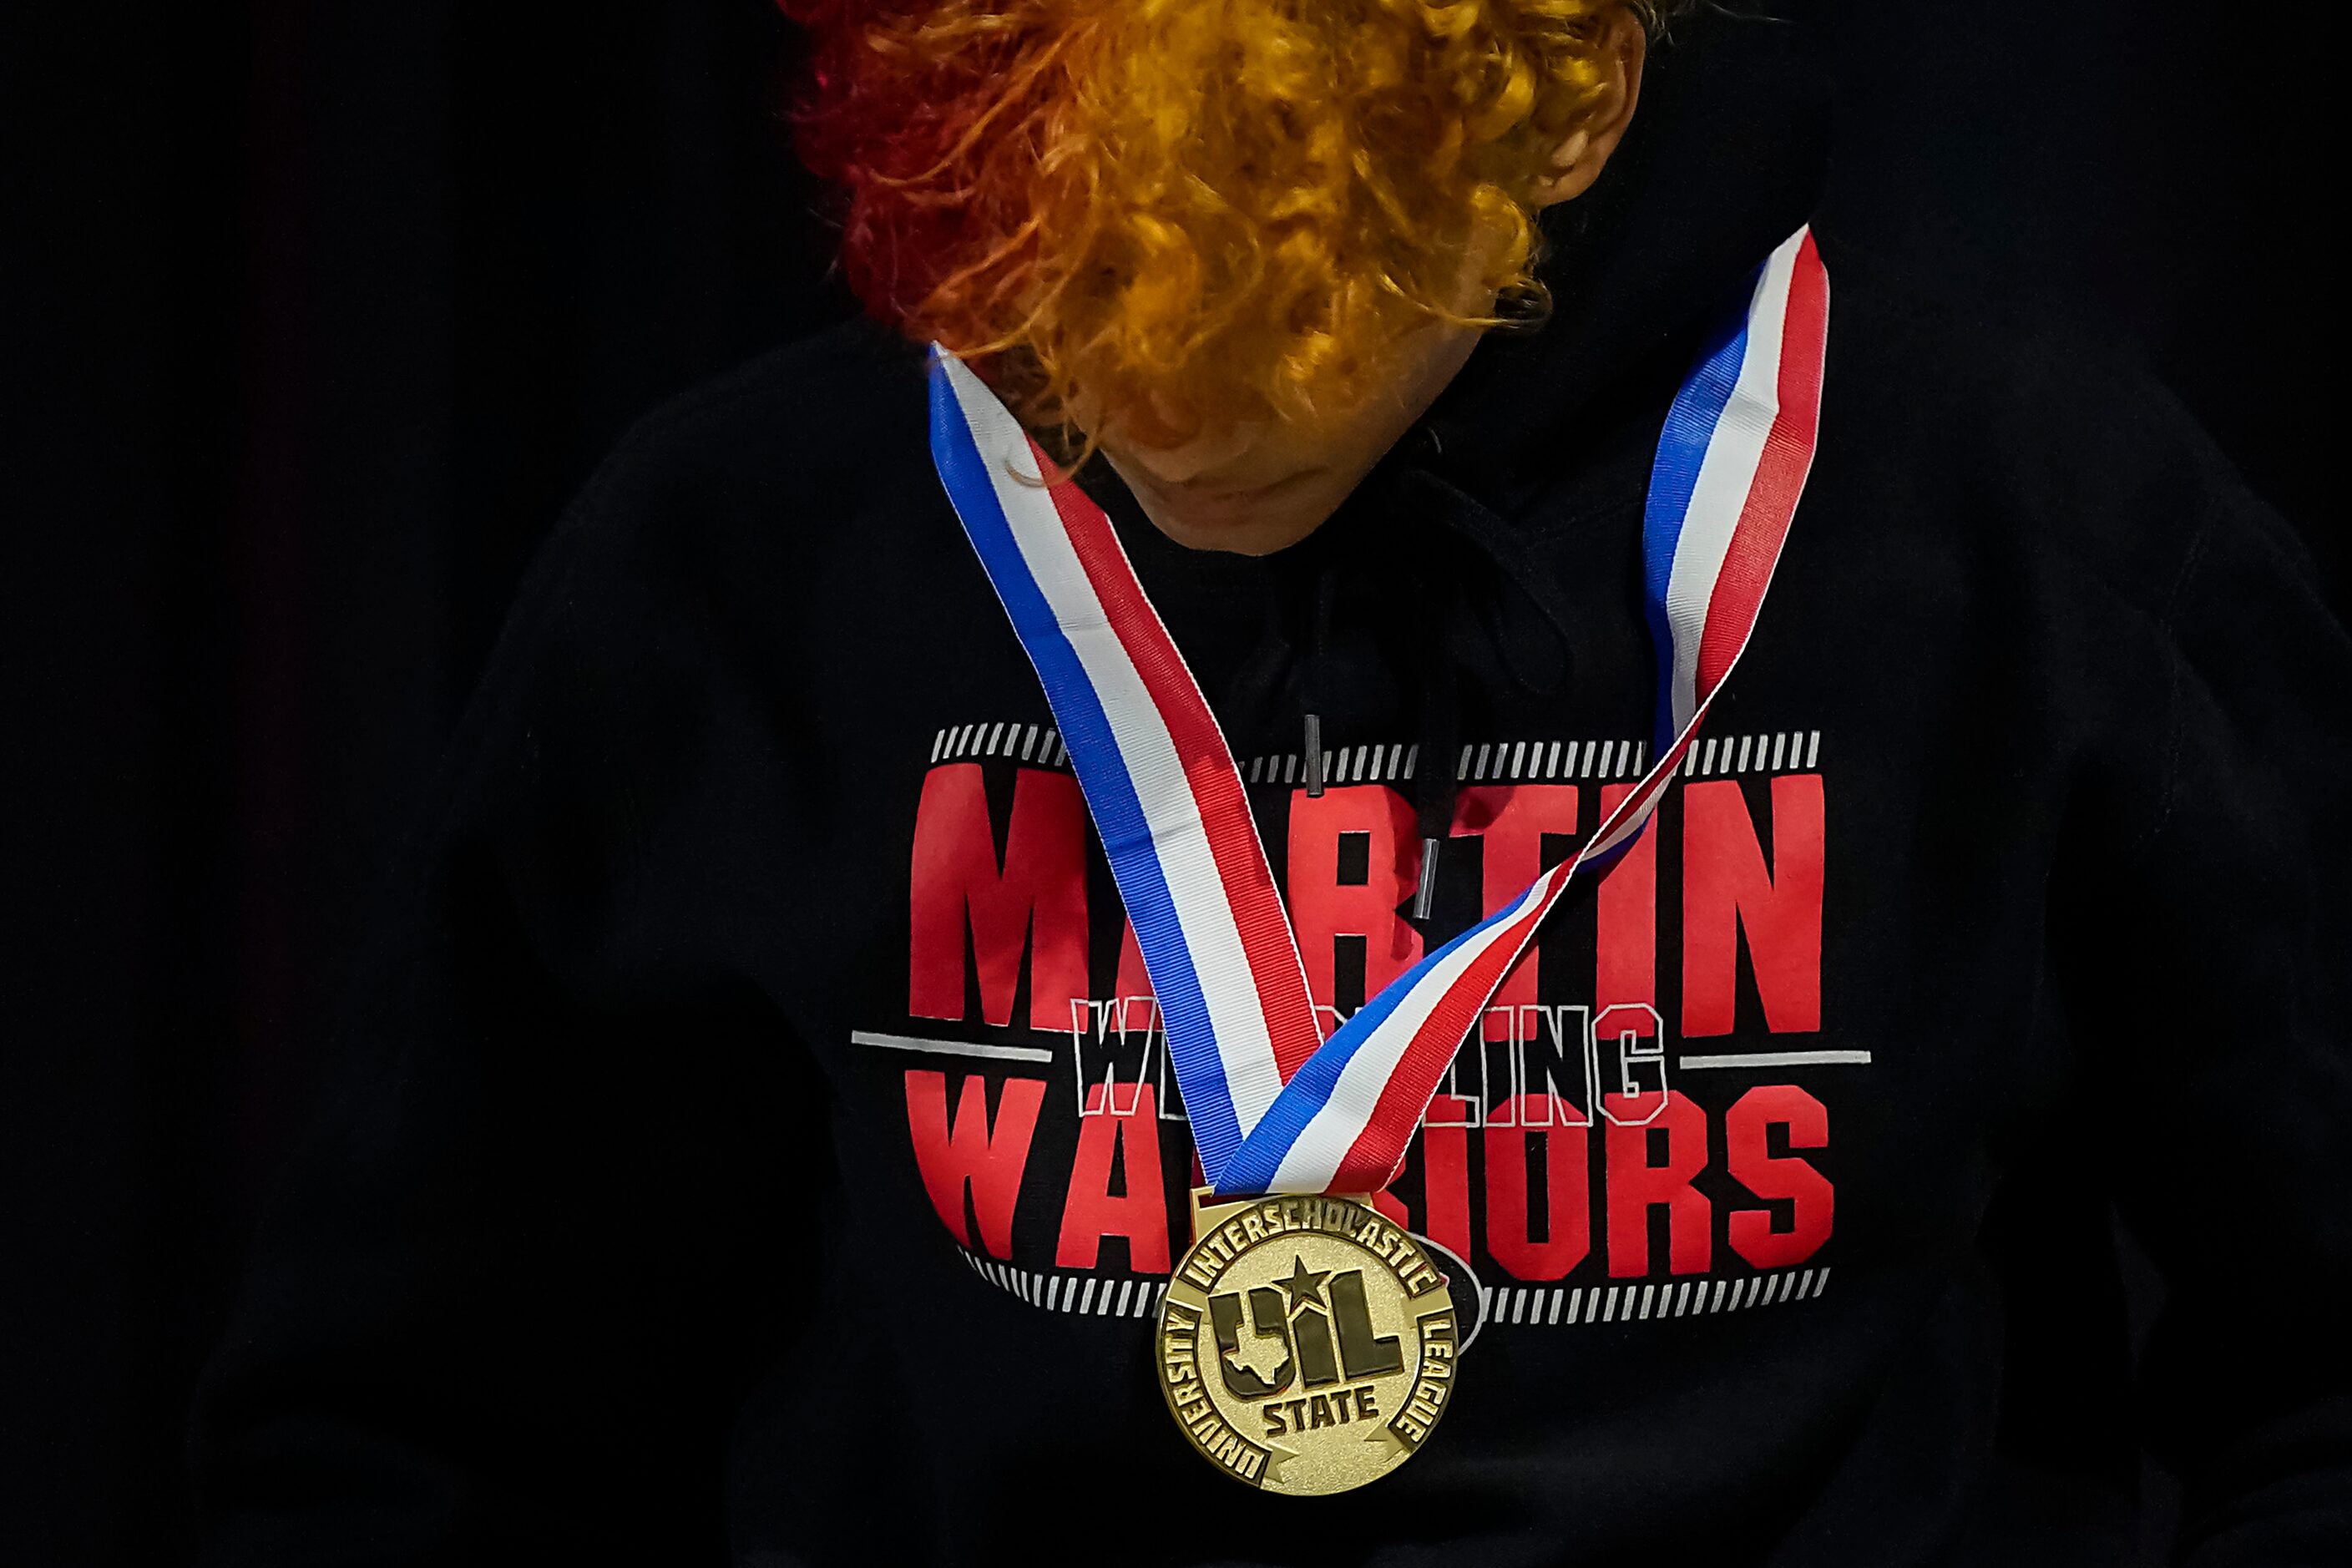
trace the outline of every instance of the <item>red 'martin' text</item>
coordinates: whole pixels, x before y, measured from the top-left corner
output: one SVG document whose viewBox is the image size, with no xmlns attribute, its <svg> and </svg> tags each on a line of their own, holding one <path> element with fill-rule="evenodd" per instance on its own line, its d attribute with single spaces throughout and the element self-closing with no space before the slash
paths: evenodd
<svg viewBox="0 0 2352 1568">
<path fill-rule="evenodd" d="M 1594 1117 L 1558 1096 L 1526 1094 L 1512 1114 L 1473 1116 L 1441 1093 L 1420 1134 L 1417 1214 L 1390 1194 L 1379 1200 L 1393 1217 L 1467 1255 L 1475 1238 L 1511 1277 L 1559 1280 L 1599 1251 L 1610 1277 L 1706 1272 L 1724 1248 L 1755 1268 L 1788 1267 L 1812 1255 L 1830 1234 L 1832 1187 L 1801 1152 L 1827 1146 L 1829 1112 L 1811 1092 L 1783 1083 L 1750 1088 L 1717 1116 L 1671 1090 L 1660 1105 L 1612 1100 Z M 909 1015 L 1067 1035 L 1086 1012 L 1089 973 L 1085 801 L 1066 772 L 1017 769 L 1006 821 L 993 821 L 977 763 L 934 766 L 920 795 L 910 871 Z M 1679 788 L 1680 1033 L 1685 1038 L 1732 1033 L 1740 994 L 1738 953 L 1746 951 L 1753 1006 L 1769 1033 L 1819 1030 L 1824 821 L 1821 775 L 1797 773 L 1769 781 L 1769 857 L 1738 780 L 1693 781 Z M 1419 875 L 1419 844 L 1408 802 L 1385 784 L 1294 792 L 1288 817 L 1286 901 L 1318 1005 L 1357 1005 L 1421 959 L 1423 938 L 1403 916 Z M 1040 1079 L 916 1070 L 904 1075 L 909 1132 L 925 1187 L 946 1226 L 966 1246 L 1005 1258 L 1046 1083 Z M 1114 1237 L 1137 1272 L 1166 1272 L 1171 1255 L 1166 1184 L 1153 1084 L 1092 1084 L 1055 1237 L 1058 1268 L 1094 1268 Z M 1457 797 L 1453 836 L 1480 839 L 1482 905 L 1497 909 L 1614 808 L 1630 784 L 1473 785 Z M 1612 869 L 1594 894 L 1592 1008 L 1630 1016 L 1655 1004 L 1660 820 Z M 1537 963 L 1531 952 L 1495 996 L 1484 1034 L 1500 1039 L 1513 1010 L 1536 1004 Z M 1130 928 L 1117 959 L 1116 995 L 1149 994 Z M 1025 969 L 1028 1006 L 1013 1019 Z"/>
</svg>

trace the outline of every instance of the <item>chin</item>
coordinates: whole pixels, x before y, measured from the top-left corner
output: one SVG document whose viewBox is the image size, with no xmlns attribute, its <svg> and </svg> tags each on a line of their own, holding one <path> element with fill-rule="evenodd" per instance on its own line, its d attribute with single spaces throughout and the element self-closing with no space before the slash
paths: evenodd
<svg viewBox="0 0 2352 1568">
<path fill-rule="evenodd" d="M 1160 483 L 1149 468 L 1118 462 L 1114 453 L 1112 459 L 1146 514 L 1161 533 L 1186 548 L 1256 555 L 1273 552 L 1307 537 L 1331 515 L 1352 484 L 1327 463 L 1299 468 L 1276 486 L 1273 495 L 1223 498 L 1183 491 Z"/>
<path fill-rule="evenodd" d="M 1275 506 L 1221 508 L 1202 504 L 1180 505 L 1153 519 L 1171 538 L 1190 548 L 1226 551 L 1252 555 L 1270 553 L 1306 538 L 1329 516 L 1333 508 L 1316 498 L 1299 497 Z"/>
</svg>

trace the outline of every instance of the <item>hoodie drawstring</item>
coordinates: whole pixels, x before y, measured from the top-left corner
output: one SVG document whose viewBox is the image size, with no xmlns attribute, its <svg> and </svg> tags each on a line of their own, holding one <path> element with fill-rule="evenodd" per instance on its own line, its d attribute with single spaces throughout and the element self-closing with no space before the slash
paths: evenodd
<svg viewBox="0 0 2352 1568">
<path fill-rule="evenodd" d="M 1337 573 L 1328 562 L 1318 574 L 1307 663 L 1302 686 L 1305 749 L 1303 774 L 1308 795 L 1319 797 L 1324 792 L 1325 754 L 1321 735 L 1321 679 L 1327 664 L 1332 616 L 1337 595 Z"/>
<path fill-rule="evenodd" d="M 1538 696 L 1561 689 L 1568 677 L 1573 634 L 1564 595 L 1507 521 L 1467 492 L 1426 468 L 1406 464 L 1398 470 L 1393 531 L 1367 554 L 1398 573 L 1406 613 L 1424 634 L 1416 651 L 1418 716 L 1412 788 L 1422 855 L 1412 913 L 1426 921 L 1433 905 L 1440 854 L 1451 830 L 1459 780 L 1461 673 L 1475 662 L 1482 640 L 1498 646 L 1506 674 L 1521 689 Z M 1328 669 L 1341 567 L 1336 553 L 1324 553 L 1315 568 L 1299 679 L 1305 749 L 1301 779 L 1309 795 L 1321 795 L 1327 784 L 1322 727 L 1330 697 Z M 1515 641 L 1509 622 L 1486 626 L 1463 560 L 1429 548 L 1438 529 L 1481 554 L 1530 602 L 1557 643 L 1557 658 L 1549 661 Z M 1271 698 L 1282 651 L 1284 615 L 1278 603 L 1269 603 L 1265 642 L 1236 680 L 1235 699 L 1253 707 Z M 1433 450 L 1436 437 L 1423 426 Z"/>
</svg>

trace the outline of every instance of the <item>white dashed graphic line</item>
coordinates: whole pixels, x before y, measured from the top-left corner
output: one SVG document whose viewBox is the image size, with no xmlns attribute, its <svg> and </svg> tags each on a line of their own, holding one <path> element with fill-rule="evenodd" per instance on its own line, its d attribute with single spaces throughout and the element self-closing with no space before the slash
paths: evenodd
<svg viewBox="0 0 2352 1568">
<path fill-rule="evenodd" d="M 1034 1272 L 966 1252 L 963 1258 L 978 1276 L 1035 1308 L 1076 1315 L 1141 1317 L 1151 1316 L 1167 1287 L 1165 1280 L 1113 1280 L 1094 1276 L 1054 1275 Z"/>
<path fill-rule="evenodd" d="M 1829 1268 L 1806 1268 L 1730 1280 L 1708 1279 L 1634 1286 L 1481 1288 L 1486 1321 L 1506 1325 L 1576 1325 L 1705 1315 L 1817 1299 L 1827 1289 Z"/>
</svg>

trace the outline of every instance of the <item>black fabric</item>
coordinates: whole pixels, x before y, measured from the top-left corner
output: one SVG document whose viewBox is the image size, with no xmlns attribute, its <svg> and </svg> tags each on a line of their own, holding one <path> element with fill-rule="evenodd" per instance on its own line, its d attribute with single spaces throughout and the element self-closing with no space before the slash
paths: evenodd
<svg viewBox="0 0 2352 1568">
<path fill-rule="evenodd" d="M 1474 1039 L 1455 1087 L 1482 1125 L 1426 1127 L 1392 1192 L 1441 1242 L 1459 1227 L 1494 1307 L 1436 1439 L 1371 1494 L 1307 1502 L 1240 1491 L 1184 1449 L 1150 1382 L 1144 1314 L 1188 1186 L 1184 1125 L 1118 1102 L 1058 1002 L 1120 998 L 1120 916 L 1034 679 L 930 469 L 920 354 L 856 321 L 761 361 L 638 425 L 541 552 L 415 831 L 325 1111 L 280 1186 L 198 1413 L 210 1563 L 487 1561 L 1370 1563 L 2105 1563 L 2134 1560 L 2137 1428 L 2186 1479 L 2185 1560 L 2203 1566 L 2329 1561 L 2352 1552 L 2352 1374 L 2333 1316 L 2352 1283 L 2351 1104 L 2340 781 L 2352 767 L 2352 639 L 2326 606 L 2310 556 L 2168 398 L 2085 341 L 1930 300 L 1822 225 L 1834 300 L 1821 458 L 1759 631 L 1712 726 L 1738 747 L 1693 765 L 1661 807 L 1647 914 L 1633 879 L 1565 909 L 1544 933 L 1535 1005 L 1655 1004 L 1673 1095 L 1656 1125 L 1527 1126 L 1515 1072 Z M 1479 914 L 1507 844 L 1541 860 L 1594 824 L 1651 714 L 1637 530 L 1654 434 L 1696 331 L 1779 234 L 1741 157 L 1801 134 L 1775 36 L 1727 28 L 1659 67 L 1722 74 L 1741 110 L 1685 143 L 1667 108 L 1573 253 L 1590 286 L 1557 333 L 1480 357 L 1433 413 L 1468 434 L 1400 449 L 1310 541 L 1263 560 L 1181 551 L 1121 503 L 1111 516 L 1170 626 L 1243 742 L 1251 802 L 1325 1003 L 1348 1012 L 1402 946 L 1439 942 Z M 1412 736 L 1433 625 L 1394 610 L 1437 552 L 1460 561 L 1496 635 L 1460 637 L 1458 811 L 1432 919 L 1308 911 L 1367 881 L 1409 893 L 1415 816 L 1391 769 Z M 1312 691 L 1336 764 L 1319 802 L 1295 783 L 1296 686 L 1247 674 L 1301 577 L 1332 604 Z M 1453 496 L 1490 514 L 1565 602 L 1574 647 L 1559 686 L 1522 679 L 1512 648 L 1557 637 L 1537 596 L 1422 508 Z M 2137 1389 L 2145 1425 L 2111 1417 L 2131 1376 L 2105 1218 L 2113 1204 L 2164 1272 L 2168 1294 Z M 1646 1171 L 1702 1153 L 1654 1207 Z M 1591 1080 L 1523 1080 L 1589 1112 Z"/>
</svg>

